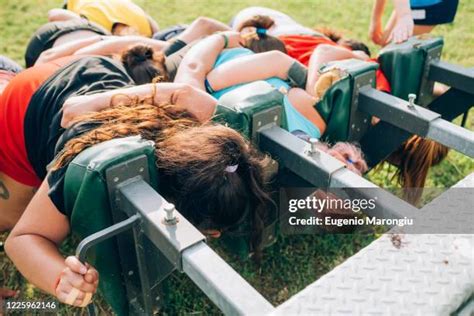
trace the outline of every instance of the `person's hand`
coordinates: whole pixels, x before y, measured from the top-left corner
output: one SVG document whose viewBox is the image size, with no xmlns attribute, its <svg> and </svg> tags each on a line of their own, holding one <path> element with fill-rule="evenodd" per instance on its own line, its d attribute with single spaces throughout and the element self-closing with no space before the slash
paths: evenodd
<svg viewBox="0 0 474 316">
<path fill-rule="evenodd" d="M 94 103 L 91 102 L 94 97 L 90 95 L 85 95 L 81 96 L 74 96 L 67 99 L 64 103 L 62 109 L 63 113 L 61 121 L 61 127 L 66 128 L 70 127 L 75 118 L 85 113 L 93 111 L 89 106 Z"/>
<path fill-rule="evenodd" d="M 386 43 L 385 42 L 383 38 L 383 33 L 382 21 L 379 19 L 375 19 L 377 20 L 372 20 L 369 26 L 369 38 L 376 44 L 382 46 Z"/>
<path fill-rule="evenodd" d="M 82 264 L 75 256 L 70 256 L 65 259 L 66 268 L 61 273 L 59 277 L 59 281 L 55 289 L 55 293 L 58 300 L 64 303 L 75 306 L 84 307 L 88 305 L 91 300 L 93 294 L 96 292 L 99 280 L 99 273 L 91 266 Z"/>
<path fill-rule="evenodd" d="M 413 17 L 409 14 L 404 14 L 398 18 L 396 23 L 392 31 L 388 37 L 386 43 L 392 42 L 398 44 L 403 42 L 413 35 L 414 26 Z"/>
</svg>

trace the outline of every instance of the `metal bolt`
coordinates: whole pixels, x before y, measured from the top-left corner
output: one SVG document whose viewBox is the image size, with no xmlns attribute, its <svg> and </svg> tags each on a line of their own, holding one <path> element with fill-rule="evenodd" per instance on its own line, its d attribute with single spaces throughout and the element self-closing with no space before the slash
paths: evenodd
<svg viewBox="0 0 474 316">
<path fill-rule="evenodd" d="M 116 182 L 120 181 L 119 180 L 119 178 L 118 177 L 114 177 L 113 181 Z"/>
<path fill-rule="evenodd" d="M 164 211 L 166 212 L 165 217 L 165 222 L 170 225 L 173 225 L 177 223 L 177 219 L 174 212 L 175 208 L 174 204 L 171 204 L 171 203 L 164 206 Z"/>
<path fill-rule="evenodd" d="M 139 170 L 140 173 L 143 173 L 144 172 L 144 168 L 142 167 L 140 167 Z"/>
<path fill-rule="evenodd" d="M 415 96 L 417 95 L 412 93 L 408 95 L 409 102 L 408 107 L 414 109 L 415 107 L 415 103 L 414 103 L 417 96 Z"/>
<path fill-rule="evenodd" d="M 278 119 L 278 115 L 275 115 L 273 120 L 276 122 Z"/>
<path fill-rule="evenodd" d="M 262 124 L 262 122 L 260 121 L 259 122 L 258 120 L 257 125 L 259 128 Z"/>
<path fill-rule="evenodd" d="M 310 154 L 311 154 L 315 155 L 319 153 L 317 149 L 317 145 L 319 141 L 318 140 L 317 138 L 310 138 L 309 140 L 310 146 L 311 144 L 310 150 Z"/>
</svg>

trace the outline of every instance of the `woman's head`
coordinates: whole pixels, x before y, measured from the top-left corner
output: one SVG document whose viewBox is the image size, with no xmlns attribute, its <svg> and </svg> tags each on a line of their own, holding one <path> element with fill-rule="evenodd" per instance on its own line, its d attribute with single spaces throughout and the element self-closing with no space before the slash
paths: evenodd
<svg viewBox="0 0 474 316">
<path fill-rule="evenodd" d="M 318 148 L 344 163 L 348 169 L 354 172 L 359 175 L 364 174 L 368 169 L 367 163 L 364 159 L 363 154 L 360 148 L 353 144 L 345 142 L 338 142 L 331 147 L 326 143 L 318 143 Z"/>
<path fill-rule="evenodd" d="M 365 43 L 353 39 L 349 39 L 345 38 L 339 33 L 329 28 L 318 28 L 317 31 L 322 33 L 322 34 L 326 36 L 334 42 L 353 51 L 358 50 L 362 51 L 370 57 L 371 55 L 370 51 L 368 47 Z"/>
<path fill-rule="evenodd" d="M 277 50 L 282 52 L 287 53 L 284 43 L 277 38 L 268 34 L 267 31 L 274 25 L 274 21 L 270 17 L 261 15 L 257 15 L 245 21 L 239 26 L 238 31 L 242 33 L 242 37 L 246 38 L 246 42 L 245 46 L 256 53 L 259 53 L 273 50 Z"/>
<path fill-rule="evenodd" d="M 247 219 L 253 223 L 252 238 L 254 248 L 258 253 L 267 207 L 272 202 L 265 190 L 264 168 L 270 159 L 260 154 L 236 131 L 221 125 L 209 124 L 202 125 L 188 113 L 171 105 L 151 105 L 135 100 L 132 105 L 115 105 L 101 112 L 86 114 L 76 121 L 101 122 L 100 126 L 68 142 L 53 165 L 53 170 L 65 165 L 76 155 L 88 147 L 113 138 L 135 135 L 141 135 L 143 139 L 153 140 L 156 145 L 157 168 L 162 186 L 159 191 L 170 201 L 174 203 L 182 214 L 201 229 L 212 229 L 225 230 Z"/>
<path fill-rule="evenodd" d="M 183 130 L 170 136 L 159 143 L 157 147 L 157 162 L 162 180 L 166 185 L 163 194 L 174 200 L 179 210 L 196 225 L 202 229 L 220 229 L 224 230 L 244 221 L 249 215 L 253 214 L 254 225 L 258 223 L 262 224 L 265 217 L 260 206 L 270 203 L 270 199 L 263 189 L 265 185 L 264 169 L 269 159 L 259 153 L 235 130 L 219 125 L 204 125 Z M 258 233 L 262 229 L 254 226 L 254 231 Z"/>
<path fill-rule="evenodd" d="M 152 47 L 140 44 L 130 48 L 123 53 L 121 57 L 121 60 L 126 70 L 135 82 L 137 85 L 149 83 L 155 80 L 166 82 L 170 80 L 165 63 L 165 57 L 163 53 L 154 51 Z"/>
</svg>

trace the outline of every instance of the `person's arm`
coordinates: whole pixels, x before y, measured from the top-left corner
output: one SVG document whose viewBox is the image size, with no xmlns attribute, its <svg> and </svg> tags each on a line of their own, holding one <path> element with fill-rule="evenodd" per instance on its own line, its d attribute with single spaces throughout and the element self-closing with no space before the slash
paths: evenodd
<svg viewBox="0 0 474 316">
<path fill-rule="evenodd" d="M 369 27 L 369 37 L 375 44 L 382 45 L 384 44 L 383 37 L 383 33 L 382 18 L 386 2 L 386 0 L 375 0 L 373 6 L 371 19 Z"/>
<path fill-rule="evenodd" d="M 217 58 L 224 48 L 232 48 L 240 46 L 240 33 L 230 31 L 212 35 L 202 40 L 192 47 L 186 54 L 179 67 L 174 82 L 187 84 L 205 91 L 205 80 L 207 75 L 212 69 Z M 225 45 L 227 38 L 227 46 Z"/>
<path fill-rule="evenodd" d="M 60 301 L 74 305 L 80 306 L 86 297 L 86 293 L 95 293 L 98 283 L 98 275 L 97 271 L 82 264 L 75 257 L 70 257 L 65 260 L 59 252 L 59 246 L 69 233 L 69 223 L 67 218 L 58 211 L 48 196 L 49 187 L 46 179 L 33 198 L 20 219 L 10 234 L 5 244 L 6 252 L 17 268 L 31 283 L 43 290 L 57 297 Z M 70 293 L 74 286 L 78 291 L 75 300 L 71 301 Z"/>
<path fill-rule="evenodd" d="M 156 84 L 149 84 L 126 88 L 118 89 L 90 95 L 70 97 L 63 105 L 63 113 L 61 126 L 65 128 L 71 125 L 78 116 L 90 112 L 96 112 L 104 109 L 114 104 L 126 104 L 132 96 L 137 96 L 142 99 L 149 98 L 154 94 L 154 104 L 172 104 L 186 109 L 195 115 L 199 120 L 204 122 L 211 118 L 217 104 L 217 100 L 203 91 L 190 86 L 186 84 L 176 83 L 158 83 Z"/>
<path fill-rule="evenodd" d="M 207 76 L 208 81 L 213 90 L 218 91 L 238 84 L 262 80 L 273 77 L 277 77 L 286 80 L 288 77 L 288 71 L 295 61 L 293 58 L 279 51 L 271 51 L 247 56 L 232 60 L 212 70 Z"/>
<path fill-rule="evenodd" d="M 312 95 L 314 95 L 314 88 L 317 81 L 320 75 L 319 70 L 322 65 L 332 61 L 348 59 L 354 58 L 357 59 L 366 60 L 370 57 L 361 51 L 352 51 L 343 47 L 325 44 L 320 44 L 315 50 L 312 54 L 309 62 L 308 69 L 308 78 L 306 87 L 306 91 Z"/>
<path fill-rule="evenodd" d="M 214 19 L 205 17 L 198 17 L 180 34 L 175 38 L 181 41 L 188 44 L 205 36 L 207 36 L 217 32 L 230 31 L 230 27 L 223 23 Z"/>
<path fill-rule="evenodd" d="M 167 42 L 152 39 L 141 36 L 109 36 L 105 37 L 101 37 L 105 40 L 93 43 L 90 45 L 82 47 L 73 53 L 76 55 L 107 55 L 120 54 L 131 46 L 138 44 L 142 44 L 151 46 L 155 51 L 160 51 L 169 45 Z"/>
<path fill-rule="evenodd" d="M 69 56 L 75 53 L 82 48 L 92 45 L 101 41 L 102 36 L 93 36 L 82 39 L 54 47 L 51 48 L 42 52 L 39 57 L 35 63 L 37 65 L 51 61 L 64 56 Z"/>
<path fill-rule="evenodd" d="M 414 26 L 414 22 L 411 13 L 410 4 L 409 0 L 393 0 L 394 6 L 394 10 L 396 18 L 396 22 L 393 28 L 389 34 L 386 40 L 386 44 L 390 42 L 401 43 L 405 41 L 413 35 Z"/>
<path fill-rule="evenodd" d="M 77 19 L 81 19 L 81 16 L 71 11 L 63 9 L 51 9 L 48 13 L 48 18 L 49 22 L 64 21 L 72 20 Z"/>
</svg>

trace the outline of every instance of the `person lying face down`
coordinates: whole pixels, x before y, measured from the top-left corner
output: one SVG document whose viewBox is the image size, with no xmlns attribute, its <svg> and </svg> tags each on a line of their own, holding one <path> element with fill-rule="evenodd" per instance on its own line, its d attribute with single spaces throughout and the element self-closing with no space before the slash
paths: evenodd
<svg viewBox="0 0 474 316">
<path fill-rule="evenodd" d="M 0 230 L 4 231 L 12 228 L 33 195 L 33 189 L 38 188 L 46 174 L 46 166 L 54 157 L 54 146 L 62 132 L 59 125 L 63 116 L 61 110 L 64 102 L 69 96 L 84 94 L 142 83 L 150 82 L 156 77 L 167 80 L 166 68 L 162 65 L 163 55 L 143 45 L 134 47 L 125 52 L 119 60 L 104 57 L 78 56 L 70 56 L 30 68 L 18 74 L 10 80 L 0 97 L 0 136 L 2 140 L 0 144 L 0 170 L 2 186 L 6 188 L 5 198 L 0 199 L 0 207 L 3 212 L 0 219 Z M 52 126 L 53 131 L 57 128 L 57 132 L 52 132 L 46 126 Z M 60 74 L 54 73 L 61 69 Z"/>
<path fill-rule="evenodd" d="M 255 54 L 250 50 L 239 46 L 242 39 L 238 32 L 226 32 L 210 36 L 198 43 L 187 52 L 179 68 L 174 82 L 187 83 L 208 92 L 217 99 L 243 84 L 260 80 L 264 80 L 280 91 L 284 96 L 284 110 L 289 132 L 302 132 L 308 136 L 319 139 L 325 130 L 332 113 L 318 111 L 316 106 L 317 100 L 314 87 L 306 90 L 291 87 L 286 81 L 301 81 L 293 78 L 294 68 L 305 68 L 292 58 L 278 51 L 273 51 Z M 351 157 L 342 161 L 347 165 L 360 167 L 351 169 L 360 174 L 366 171 L 367 167 L 361 156 L 360 151 L 354 145 L 344 146 L 346 154 L 333 156 L 339 159 L 351 155 Z M 330 153 L 334 153 L 340 150 L 341 146 L 336 146 Z"/>
<path fill-rule="evenodd" d="M 247 39 L 245 46 L 257 53 L 276 49 L 285 53 L 309 67 L 313 69 L 310 73 L 317 73 L 320 67 L 327 62 L 354 58 L 366 61 L 376 61 L 376 59 L 370 59 L 370 52 L 367 46 L 363 42 L 352 39 L 345 38 L 338 33 L 327 28 L 323 28 L 319 31 L 305 27 L 287 15 L 279 11 L 263 7 L 249 7 L 237 13 L 231 24 L 232 29 L 241 32 Z M 376 81 L 377 89 L 383 91 L 390 92 L 390 84 L 379 67 L 376 73 Z M 310 83 L 313 87 L 315 82 Z M 253 36 L 248 34 L 258 34 Z"/>
<path fill-rule="evenodd" d="M 141 44 L 150 46 L 156 51 L 161 51 L 166 57 L 165 63 L 171 80 L 173 79 L 180 62 L 186 51 L 188 43 L 192 43 L 207 35 L 212 34 L 218 31 L 229 30 L 228 26 L 216 20 L 204 17 L 199 17 L 192 22 L 184 31 L 174 38 L 169 41 L 164 41 L 148 38 L 141 36 L 116 36 L 104 35 L 96 30 L 96 33 L 92 32 L 97 28 L 90 29 L 91 22 L 80 20 L 50 23 L 40 28 L 31 39 L 26 52 L 25 57 L 27 66 L 51 61 L 63 57 L 71 55 L 92 55 L 111 56 L 120 55 L 131 46 Z"/>
<path fill-rule="evenodd" d="M 9 192 L 9 199 L 0 198 L 1 215 L 0 220 L 2 230 L 13 228 L 6 242 L 5 250 L 21 273 L 31 282 L 41 289 L 55 296 L 62 302 L 77 306 L 86 305 L 97 288 L 99 275 L 93 267 L 82 265 L 75 257 L 63 258 L 57 248 L 70 232 L 70 211 L 64 206 L 64 175 L 71 160 L 86 148 L 113 138 L 137 135 L 155 142 L 158 175 L 166 184 L 161 193 L 171 202 L 195 225 L 210 235 L 218 236 L 220 232 L 249 217 L 253 225 L 253 249 L 258 252 L 261 239 L 262 225 L 270 200 L 265 190 L 264 168 L 270 159 L 258 152 L 237 132 L 224 126 L 211 123 L 205 114 L 214 112 L 216 100 L 205 92 L 185 84 L 165 83 L 134 85 L 161 74 L 154 66 L 155 60 L 150 48 L 139 46 L 131 49 L 123 55 L 121 61 L 99 56 L 59 60 L 30 68 L 14 78 L 1 96 L 0 134 L 3 140 L 0 147 L 0 180 Z M 63 117 L 63 104 L 74 98 L 72 110 L 80 108 L 81 114 L 68 121 L 69 128 L 63 129 L 60 124 Z M 3 129 L 11 124 L 19 126 L 18 130 Z M 42 273 L 37 273 L 37 262 L 42 262 Z M 78 104 L 85 100 L 84 107 Z"/>
<path fill-rule="evenodd" d="M 305 88 L 310 93 L 315 90 L 317 96 L 321 96 L 320 88 L 328 85 L 338 79 L 338 73 L 329 74 L 319 81 L 319 70 L 322 65 L 332 61 L 352 58 L 377 62 L 376 58 L 369 58 L 370 52 L 365 44 L 356 40 L 347 39 L 329 29 L 323 29 L 319 32 L 303 26 L 284 13 L 263 7 L 249 7 L 239 12 L 235 17 L 231 25 L 233 29 L 238 30 L 245 34 L 255 32 L 259 28 L 261 33 L 277 37 L 284 45 L 287 54 L 309 67 L 308 76 Z M 420 194 L 413 195 L 411 188 L 420 188 L 424 186 L 430 167 L 437 165 L 447 156 L 448 148 L 433 141 L 414 135 L 389 157 L 388 161 L 398 166 L 396 177 L 400 185 L 406 190 L 405 199 L 416 204 L 419 200 L 422 190 L 414 190 Z M 376 72 L 376 88 L 381 91 L 391 93 L 390 85 L 380 66 Z M 260 40 L 259 50 L 256 50 L 249 46 L 254 52 L 262 52 L 271 50 L 278 44 L 266 45 L 265 38 L 260 36 L 251 36 L 252 40 Z M 456 4 L 452 4 L 450 12 L 452 20 L 455 12 Z M 449 19 L 448 15 L 443 17 Z"/>
</svg>

